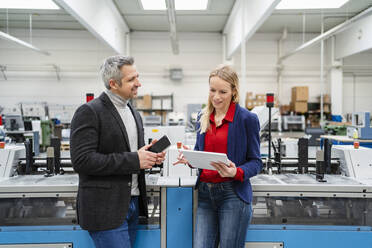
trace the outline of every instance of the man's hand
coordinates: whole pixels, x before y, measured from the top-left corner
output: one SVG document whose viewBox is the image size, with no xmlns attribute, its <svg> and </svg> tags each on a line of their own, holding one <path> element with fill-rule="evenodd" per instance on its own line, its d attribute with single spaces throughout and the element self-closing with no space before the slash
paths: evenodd
<svg viewBox="0 0 372 248">
<path fill-rule="evenodd" d="M 152 145 L 152 144 L 156 142 L 156 141 L 148 145 L 143 146 L 142 148 L 137 151 L 140 163 L 140 169 L 150 169 L 161 159 L 158 159 L 158 155 L 159 154 L 148 151 L 147 151 Z M 165 155 L 165 152 L 164 154 L 163 158 Z M 163 161 L 165 159 L 161 160 Z M 163 153 L 158 153 L 161 154 Z"/>
<path fill-rule="evenodd" d="M 155 164 L 156 163 L 158 165 L 162 164 L 165 159 L 166 152 L 159 152 L 161 153 L 156 153 L 157 156 Z M 153 140 L 152 141 L 149 147 L 156 143 L 159 140 L 155 139 Z"/>
<path fill-rule="evenodd" d="M 158 165 L 162 164 L 165 159 L 166 152 L 162 152 L 160 153 L 156 153 L 157 157 L 156 164 Z"/>
</svg>

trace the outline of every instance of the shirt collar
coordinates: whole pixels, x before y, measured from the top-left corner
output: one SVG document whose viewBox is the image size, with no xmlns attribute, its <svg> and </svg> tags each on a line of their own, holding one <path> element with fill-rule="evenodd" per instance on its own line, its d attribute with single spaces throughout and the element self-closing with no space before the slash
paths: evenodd
<svg viewBox="0 0 372 248">
<path fill-rule="evenodd" d="M 231 102 L 227 112 L 223 120 L 230 122 L 232 122 L 234 118 L 236 108 L 236 104 L 233 102 Z M 214 113 L 215 112 L 211 113 L 210 117 L 210 121 L 215 122 Z"/>
</svg>

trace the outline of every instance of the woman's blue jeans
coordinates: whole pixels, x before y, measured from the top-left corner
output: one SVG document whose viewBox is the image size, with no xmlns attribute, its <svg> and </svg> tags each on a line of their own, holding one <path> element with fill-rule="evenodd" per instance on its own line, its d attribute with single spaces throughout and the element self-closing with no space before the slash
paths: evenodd
<svg viewBox="0 0 372 248">
<path fill-rule="evenodd" d="M 208 183 L 200 182 L 198 190 L 198 204 L 196 220 L 196 226 L 194 238 L 194 248 L 217 248 L 219 244 L 219 248 L 243 248 L 247 229 L 251 219 L 252 211 L 251 204 L 243 201 L 235 194 L 233 187 L 233 182 L 213 183 Z"/>
</svg>

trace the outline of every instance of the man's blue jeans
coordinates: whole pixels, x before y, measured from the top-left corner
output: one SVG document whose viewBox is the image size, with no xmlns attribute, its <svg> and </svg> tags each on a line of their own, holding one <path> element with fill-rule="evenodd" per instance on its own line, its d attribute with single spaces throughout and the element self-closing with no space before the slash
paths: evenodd
<svg viewBox="0 0 372 248">
<path fill-rule="evenodd" d="M 215 183 L 217 184 L 200 182 L 198 193 L 198 204 L 196 220 L 196 226 L 194 238 L 194 248 L 217 248 L 219 244 L 219 248 L 243 248 L 247 229 L 251 219 L 252 211 L 251 204 L 242 201 L 235 193 L 231 182 Z"/>
<path fill-rule="evenodd" d="M 131 198 L 127 216 L 123 224 L 117 228 L 103 231 L 99 231 L 89 232 L 89 233 L 95 244 L 96 248 L 129 248 L 133 247 L 135 241 L 136 235 L 136 229 L 138 222 L 139 209 L 138 208 L 138 197 L 136 196 Z"/>
</svg>

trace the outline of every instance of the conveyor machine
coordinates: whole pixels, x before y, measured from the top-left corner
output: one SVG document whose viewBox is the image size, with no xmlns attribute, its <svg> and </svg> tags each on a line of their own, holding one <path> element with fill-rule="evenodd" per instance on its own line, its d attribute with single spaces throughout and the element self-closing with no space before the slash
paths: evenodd
<svg viewBox="0 0 372 248">
<path fill-rule="evenodd" d="M 363 173 L 363 178 L 346 173 L 345 165 L 359 166 L 352 161 L 363 156 L 368 162 L 372 155 L 372 149 L 365 148 L 357 151 L 355 156 L 348 160 L 339 154 L 356 151 L 347 146 L 333 147 L 333 151 L 340 158 L 332 161 L 333 167 L 340 166 L 339 170 L 332 169 L 330 173 L 325 173 L 322 180 L 317 180 L 316 167 L 310 160 L 308 170 L 299 170 L 298 162 L 281 160 L 281 170 L 278 171 L 274 162 L 270 175 L 267 171 L 251 179 L 254 193 L 252 222 L 246 234 L 246 247 L 271 248 L 287 247 L 286 248 L 372 247 L 372 174 L 369 170 Z M 76 224 L 75 200 L 78 181 L 78 176 L 69 171 L 68 160 L 64 160 L 65 155 L 61 153 L 65 173 L 46 177 L 43 166 L 46 162 L 44 158 L 34 158 L 34 164 L 40 166 L 27 175 L 17 175 L 17 168 L 24 165 L 25 149 L 14 146 L 1 151 L 1 170 L 4 165 L 4 154 L 8 153 L 7 166 L 12 166 L 14 173 L 0 178 L 0 248 L 5 247 L 77 247 L 81 248 L 94 247 L 89 235 Z M 156 168 L 147 173 L 149 205 L 149 218 L 140 220 L 135 247 L 174 247 L 181 248 L 192 247 L 193 227 L 197 203 L 197 192 L 193 189 L 196 179 L 196 171 L 181 165 L 173 166 L 172 162 L 176 160 L 178 153 L 177 147 L 170 147 L 163 168 Z M 10 153 L 15 158 L 9 159 Z"/>
</svg>

